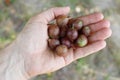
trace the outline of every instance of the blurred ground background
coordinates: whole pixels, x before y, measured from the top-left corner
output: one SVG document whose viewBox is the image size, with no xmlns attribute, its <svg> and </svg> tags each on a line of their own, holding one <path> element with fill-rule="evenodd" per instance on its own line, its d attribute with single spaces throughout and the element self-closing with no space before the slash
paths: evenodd
<svg viewBox="0 0 120 80">
<path fill-rule="evenodd" d="M 80 16 L 84 15 L 98 11 L 103 12 L 105 16 L 105 18 L 110 20 L 111 22 L 111 27 L 113 31 L 113 32 L 112 36 L 108 39 L 107 40 L 107 47 L 104 49 L 95 54 L 93 54 L 89 56 L 78 60 L 62 69 L 58 71 L 53 73 L 49 73 L 45 75 L 41 75 L 36 77 L 30 80 L 120 80 L 120 0 L 0 0 L 0 49 L 4 48 L 6 46 L 12 42 L 16 37 L 20 31 L 21 31 L 25 24 L 31 16 L 32 16 L 49 8 L 57 6 L 70 6 L 71 8 L 70 16 Z"/>
</svg>

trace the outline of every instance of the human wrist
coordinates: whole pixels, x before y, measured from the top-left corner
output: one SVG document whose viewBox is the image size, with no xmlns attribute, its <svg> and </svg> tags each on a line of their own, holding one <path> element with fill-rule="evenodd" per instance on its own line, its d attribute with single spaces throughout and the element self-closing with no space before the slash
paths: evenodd
<svg viewBox="0 0 120 80">
<path fill-rule="evenodd" d="M 6 48 L 1 51 L 0 54 L 0 79 L 3 80 L 27 80 L 29 77 L 26 72 L 25 68 L 24 67 L 24 57 L 21 53 L 17 48 L 15 44 L 14 43 L 12 44 Z"/>
</svg>

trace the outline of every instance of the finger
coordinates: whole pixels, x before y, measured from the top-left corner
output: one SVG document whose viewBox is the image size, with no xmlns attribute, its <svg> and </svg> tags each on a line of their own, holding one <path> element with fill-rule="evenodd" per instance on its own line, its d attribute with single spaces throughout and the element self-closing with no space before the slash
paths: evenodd
<svg viewBox="0 0 120 80">
<path fill-rule="evenodd" d="M 33 20 L 36 20 L 36 22 L 41 22 L 46 24 L 50 21 L 54 19 L 56 17 L 60 15 L 65 15 L 69 13 L 70 9 L 69 7 L 55 7 L 57 8 L 52 8 L 46 11 L 41 13 L 34 17 L 36 18 Z"/>
<path fill-rule="evenodd" d="M 88 15 L 80 17 L 79 18 L 82 22 L 83 20 L 83 24 L 84 26 L 87 25 L 94 23 L 95 23 L 102 20 L 104 17 L 102 13 L 96 12 L 98 13 L 95 13 Z"/>
<path fill-rule="evenodd" d="M 98 41 L 96 42 L 95 42 L 91 44 L 88 45 L 88 46 L 81 48 L 76 49 L 74 54 L 74 58 L 76 61 L 76 59 L 84 57 L 96 52 L 102 49 L 106 46 L 106 42 L 104 41 Z"/>
<path fill-rule="evenodd" d="M 65 63 L 65 65 L 67 65 L 71 63 L 74 59 L 73 58 L 73 49 L 71 47 L 68 51 L 68 55 L 64 57 Z"/>
<path fill-rule="evenodd" d="M 109 28 L 110 26 L 110 22 L 107 20 L 103 20 L 101 21 L 87 26 L 90 28 L 91 32 L 92 33 L 100 30 L 104 28 Z"/>
<path fill-rule="evenodd" d="M 110 28 L 105 28 L 103 29 L 98 31 L 89 36 L 88 39 L 90 43 L 95 41 L 102 40 L 106 39 L 111 36 L 112 32 Z"/>
</svg>

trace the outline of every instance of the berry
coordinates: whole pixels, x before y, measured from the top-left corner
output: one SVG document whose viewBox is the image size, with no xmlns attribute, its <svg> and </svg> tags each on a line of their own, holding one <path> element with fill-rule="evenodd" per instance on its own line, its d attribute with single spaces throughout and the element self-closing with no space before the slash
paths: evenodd
<svg viewBox="0 0 120 80">
<path fill-rule="evenodd" d="M 77 46 L 79 47 L 83 47 L 87 45 L 88 41 L 86 36 L 84 35 L 80 35 L 76 41 Z"/>
<path fill-rule="evenodd" d="M 67 29 L 68 29 L 66 25 L 65 25 L 61 27 L 60 28 L 60 37 L 62 38 L 66 36 Z"/>
<path fill-rule="evenodd" d="M 70 43 L 69 39 L 65 38 L 64 37 L 61 41 L 62 44 L 67 46 L 69 49 L 71 46 L 71 41 Z"/>
<path fill-rule="evenodd" d="M 66 56 L 68 51 L 68 50 L 67 46 L 63 45 L 60 45 L 56 47 L 56 51 L 57 55 L 62 56 Z"/>
<path fill-rule="evenodd" d="M 76 38 L 77 40 L 78 34 L 77 30 L 73 29 L 69 29 L 67 32 L 67 36 L 69 40 L 73 42 Z"/>
<path fill-rule="evenodd" d="M 61 15 L 57 17 L 56 18 L 56 22 L 59 27 L 64 26 L 62 25 L 67 25 L 69 18 L 65 15 Z"/>
<path fill-rule="evenodd" d="M 77 19 L 72 23 L 72 28 L 77 29 L 75 30 L 80 30 L 83 26 L 83 22 L 81 20 Z"/>
<path fill-rule="evenodd" d="M 59 33 L 60 31 L 58 26 L 54 24 L 50 24 L 48 30 L 48 34 L 50 38 L 58 38 L 59 37 Z"/>
<path fill-rule="evenodd" d="M 59 44 L 60 46 L 60 41 L 56 39 L 48 39 L 48 44 L 51 49 L 55 49 Z"/>
<path fill-rule="evenodd" d="M 90 27 L 89 26 L 85 26 L 84 28 L 83 26 L 82 32 L 85 36 L 89 36 L 91 32 Z"/>
</svg>

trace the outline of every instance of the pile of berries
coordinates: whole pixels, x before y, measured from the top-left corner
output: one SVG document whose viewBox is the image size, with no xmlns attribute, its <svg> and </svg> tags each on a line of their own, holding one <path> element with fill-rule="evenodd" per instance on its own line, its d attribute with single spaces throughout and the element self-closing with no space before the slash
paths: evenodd
<svg viewBox="0 0 120 80">
<path fill-rule="evenodd" d="M 48 24 L 49 28 L 48 26 L 48 36 L 49 34 L 48 44 L 49 48 L 57 54 L 57 55 L 61 56 L 65 56 L 69 54 L 68 51 L 71 48 L 75 49 L 77 48 L 86 46 L 88 43 L 88 39 L 86 38 L 90 35 L 90 31 L 91 32 L 89 27 L 87 26 L 83 26 L 83 21 L 80 20 L 80 18 L 69 18 L 69 17 L 65 15 L 61 15 L 57 17 L 56 16 L 56 20 L 54 24 Z"/>
</svg>

